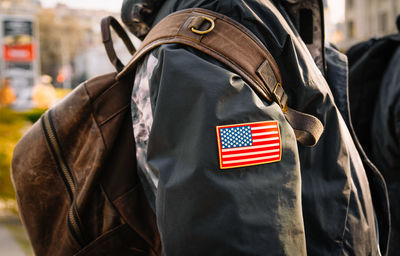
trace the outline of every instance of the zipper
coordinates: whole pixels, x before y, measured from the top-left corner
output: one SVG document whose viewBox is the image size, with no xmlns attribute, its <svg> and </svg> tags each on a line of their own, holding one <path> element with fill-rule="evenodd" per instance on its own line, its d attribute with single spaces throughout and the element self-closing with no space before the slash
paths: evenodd
<svg viewBox="0 0 400 256">
<path fill-rule="evenodd" d="M 75 208 L 73 204 L 69 209 L 68 214 L 68 223 L 70 230 L 72 234 L 82 248 L 85 245 L 81 230 L 81 223 L 79 217 Z"/>
<path fill-rule="evenodd" d="M 84 241 L 82 234 L 82 230 L 78 214 L 75 208 L 74 204 L 74 200 L 76 193 L 76 184 L 74 178 L 70 169 L 66 161 L 55 130 L 51 116 L 51 109 L 45 114 L 44 114 L 41 120 L 42 127 L 44 131 L 45 137 L 55 161 L 59 172 L 63 180 L 68 192 L 72 204 L 69 210 L 67 215 L 68 225 L 73 236 L 79 244 L 83 247 Z"/>
</svg>

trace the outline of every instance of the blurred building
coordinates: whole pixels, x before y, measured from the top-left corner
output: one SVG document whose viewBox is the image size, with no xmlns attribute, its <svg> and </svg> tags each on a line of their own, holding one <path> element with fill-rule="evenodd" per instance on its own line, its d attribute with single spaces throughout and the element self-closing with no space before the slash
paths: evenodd
<svg viewBox="0 0 400 256">
<path fill-rule="evenodd" d="M 9 14 L 22 14 L 20 13 L 27 14 L 33 14 L 37 12 L 41 5 L 39 0 L 0 0 L 0 10 L 2 14 L 6 13 Z"/>
<path fill-rule="evenodd" d="M 46 73 L 53 77 L 56 85 L 66 88 L 73 88 L 80 82 L 95 74 L 101 73 L 105 70 L 110 71 L 111 67 L 107 68 L 107 64 L 103 60 L 107 58 L 104 50 L 101 52 L 99 48 L 102 44 L 100 29 L 100 22 L 103 17 L 111 15 L 115 16 L 117 15 L 108 11 L 98 10 L 77 9 L 71 8 L 63 4 L 57 4 L 54 8 L 42 10 L 42 14 L 43 26 L 42 33 L 46 34 L 47 38 L 43 39 L 43 43 L 49 46 L 43 56 L 46 60 L 46 64 L 41 66 L 46 69 Z M 48 26 L 48 20 L 49 14 L 53 15 L 53 26 L 45 28 L 44 26 Z M 81 56 L 90 56 L 90 62 Z"/>
<path fill-rule="evenodd" d="M 345 0 L 345 19 L 344 28 L 345 36 L 338 46 L 342 49 L 346 49 L 358 42 L 367 40 L 373 37 L 378 37 L 394 33 L 397 33 L 396 22 L 396 18 L 400 13 L 400 0 Z"/>
<path fill-rule="evenodd" d="M 7 80 L 11 91 L 16 97 L 11 106 L 18 109 L 30 108 L 32 105 L 32 99 L 31 95 L 33 86 L 37 82 L 39 73 L 39 61 L 38 50 L 39 50 L 36 15 L 41 6 L 39 0 L 0 0 L 0 82 Z"/>
<path fill-rule="evenodd" d="M 42 53 L 42 72 L 52 76 L 56 87 L 73 88 L 86 79 L 106 73 L 116 71 L 109 62 L 102 42 L 100 24 L 102 18 L 111 15 L 118 18 L 120 13 L 113 13 L 109 11 L 101 10 L 75 9 L 62 4 L 58 4 L 53 8 L 42 9 L 40 15 L 40 22 Z M 114 43 L 117 52 L 122 59 L 127 60 L 131 57 L 120 41 L 115 38 Z"/>
<path fill-rule="evenodd" d="M 71 8 L 64 4 L 58 4 L 52 8 L 43 8 L 39 0 L 0 0 L 0 85 L 7 80 L 10 85 L 8 89 L 16 95 L 16 101 L 10 106 L 20 109 L 25 109 L 33 106 L 32 95 L 32 88 L 39 83 L 39 75 L 47 75 L 51 76 L 56 87 L 73 88 L 86 79 L 102 74 L 115 71 L 114 67 L 109 62 L 102 42 L 100 24 L 102 18 L 111 15 L 118 18 L 119 14 L 104 10 L 92 10 Z M 121 41 L 114 37 L 116 51 L 126 63 L 131 57 Z"/>
<path fill-rule="evenodd" d="M 344 14 L 344 8 L 342 9 L 342 5 L 337 3 L 338 0 L 328 0 L 324 2 L 324 9 L 325 15 L 324 13 L 325 33 L 325 42 L 332 43 L 335 45 L 344 40 L 344 17 L 343 12 Z"/>
<path fill-rule="evenodd" d="M 83 29 L 84 44 L 82 46 L 84 50 L 81 51 L 75 56 L 73 61 L 75 80 L 77 82 L 96 76 L 115 71 L 115 69 L 111 64 L 106 54 L 102 41 L 100 25 L 101 19 L 110 15 L 119 18 L 120 14 L 101 10 L 86 10 L 73 10 Z M 118 55 L 124 63 L 128 62 L 131 56 L 123 44 L 113 32 L 113 41 L 115 49 Z"/>
</svg>

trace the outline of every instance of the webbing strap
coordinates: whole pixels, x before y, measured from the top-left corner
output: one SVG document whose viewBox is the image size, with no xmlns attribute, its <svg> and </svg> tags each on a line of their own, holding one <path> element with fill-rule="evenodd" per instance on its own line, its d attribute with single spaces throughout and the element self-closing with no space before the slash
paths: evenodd
<svg viewBox="0 0 400 256">
<path fill-rule="evenodd" d="M 322 123 L 315 117 L 311 115 L 294 110 L 295 109 L 288 108 L 285 116 L 287 120 L 291 126 L 294 130 L 297 140 L 306 146 L 312 146 L 316 144 L 318 140 L 324 129 Z"/>
<path fill-rule="evenodd" d="M 323 125 L 316 117 L 292 109 L 287 106 L 287 96 L 283 88 L 281 75 L 277 64 L 271 54 L 256 36 L 243 26 L 235 21 L 223 15 L 207 10 L 195 8 L 176 12 L 166 17 L 155 26 L 151 30 L 144 40 L 142 44 L 126 67 L 118 74 L 117 80 L 134 70 L 139 60 L 149 52 L 160 45 L 174 43 L 187 45 L 211 56 L 224 64 L 240 75 L 253 89 L 268 101 L 278 103 L 285 115 L 287 120 L 294 130 L 298 141 L 305 146 L 312 146 L 317 143 L 323 131 Z"/>
</svg>

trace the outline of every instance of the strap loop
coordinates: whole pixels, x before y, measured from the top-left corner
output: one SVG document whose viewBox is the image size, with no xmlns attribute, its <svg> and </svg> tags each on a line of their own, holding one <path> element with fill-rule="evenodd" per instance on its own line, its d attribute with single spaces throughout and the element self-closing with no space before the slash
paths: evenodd
<svg viewBox="0 0 400 256">
<path fill-rule="evenodd" d="M 272 90 L 272 95 L 274 99 L 278 104 L 281 108 L 284 113 L 286 113 L 287 109 L 286 102 L 287 97 L 283 89 L 282 85 L 278 82 L 277 82 L 273 91 Z M 281 97 L 278 93 L 278 89 L 282 90 Z"/>
<path fill-rule="evenodd" d="M 260 77 L 268 91 L 268 92 L 271 96 L 272 100 L 278 104 L 281 108 L 284 113 L 286 113 L 287 109 L 287 96 L 282 86 L 282 83 L 277 79 L 275 74 L 268 59 L 266 59 L 258 68 L 256 72 L 256 74 Z"/>
<path fill-rule="evenodd" d="M 319 139 L 323 132 L 324 128 L 320 120 L 313 116 L 305 113 L 300 112 L 290 108 L 287 108 L 287 112 L 285 115 L 286 119 L 294 130 L 296 137 L 297 141 L 298 141 L 305 146 L 312 146 L 316 145 Z"/>
</svg>

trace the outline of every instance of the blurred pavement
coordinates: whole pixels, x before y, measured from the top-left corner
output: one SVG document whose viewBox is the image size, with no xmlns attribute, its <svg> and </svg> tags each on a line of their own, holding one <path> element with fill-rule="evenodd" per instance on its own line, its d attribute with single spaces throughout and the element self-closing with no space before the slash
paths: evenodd
<svg viewBox="0 0 400 256">
<path fill-rule="evenodd" d="M 2 224 L 0 224 L 0 249 L 1 255 L 10 256 L 24 256 L 26 255 L 22 249 L 20 247 L 14 240 L 10 231 Z"/>
<path fill-rule="evenodd" d="M 14 215 L 9 215 L 3 216 L 5 215 L 0 214 L 0 255 L 9 256 L 22 256 L 33 255 L 29 242 L 27 238 L 26 233 L 18 217 Z"/>
</svg>

